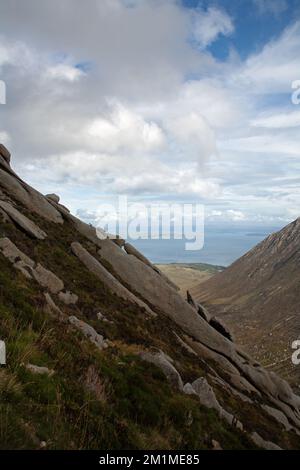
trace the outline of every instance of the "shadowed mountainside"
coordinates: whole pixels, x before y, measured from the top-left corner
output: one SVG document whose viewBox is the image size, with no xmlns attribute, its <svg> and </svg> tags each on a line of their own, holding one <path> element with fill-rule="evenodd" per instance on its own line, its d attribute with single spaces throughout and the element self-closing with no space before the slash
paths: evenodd
<svg viewBox="0 0 300 470">
<path fill-rule="evenodd" d="M 280 231 L 272 234 L 225 270 L 191 290 L 198 302 L 203 302 L 207 307 L 225 321 L 232 330 L 240 344 L 252 355 L 265 366 L 281 375 L 295 385 L 300 384 L 300 368 L 292 364 L 291 357 L 292 352 L 291 345 L 300 335 L 300 217 Z"/>
</svg>

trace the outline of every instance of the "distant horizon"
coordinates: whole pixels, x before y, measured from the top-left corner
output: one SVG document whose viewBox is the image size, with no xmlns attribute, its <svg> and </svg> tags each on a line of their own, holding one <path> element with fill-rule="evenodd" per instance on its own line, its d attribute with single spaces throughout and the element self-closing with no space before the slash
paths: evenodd
<svg viewBox="0 0 300 470">
<path fill-rule="evenodd" d="M 148 258 L 153 264 L 179 264 L 183 263 L 192 264 L 202 263 L 217 266 L 227 267 L 263 240 L 270 234 L 280 230 L 284 227 L 284 223 L 282 226 L 274 226 L 270 227 L 262 226 L 258 226 L 230 227 L 207 227 L 205 231 L 205 239 L 203 249 L 198 251 L 186 251 L 184 248 L 184 240 L 128 240 Z"/>
</svg>

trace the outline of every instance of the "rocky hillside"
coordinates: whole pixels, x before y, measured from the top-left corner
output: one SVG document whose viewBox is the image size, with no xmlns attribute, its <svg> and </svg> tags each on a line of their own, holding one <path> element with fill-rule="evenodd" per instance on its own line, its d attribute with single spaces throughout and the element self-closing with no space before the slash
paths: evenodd
<svg viewBox="0 0 300 470">
<path fill-rule="evenodd" d="M 0 368 L 0 448 L 65 449 L 202 449 L 300 448 L 300 398 L 293 393 L 289 385 L 272 372 L 268 372 L 246 354 L 230 339 L 231 335 L 217 320 L 209 321 L 209 313 L 190 296 L 185 301 L 170 281 L 155 267 L 131 246 L 123 241 L 98 238 L 95 229 L 72 216 L 55 195 L 44 196 L 27 185 L 11 169 L 9 152 L 0 145 L 0 338 L 6 341 L 7 365 Z"/>
<path fill-rule="evenodd" d="M 213 312 L 224 319 L 233 331 L 238 341 L 248 352 L 265 366 L 286 378 L 295 386 L 300 385 L 300 367 L 292 365 L 291 356 L 292 352 L 291 345 L 300 335 L 300 218 L 278 232 L 271 235 L 224 271 L 205 282 L 192 290 L 196 298 L 207 306 Z"/>
</svg>

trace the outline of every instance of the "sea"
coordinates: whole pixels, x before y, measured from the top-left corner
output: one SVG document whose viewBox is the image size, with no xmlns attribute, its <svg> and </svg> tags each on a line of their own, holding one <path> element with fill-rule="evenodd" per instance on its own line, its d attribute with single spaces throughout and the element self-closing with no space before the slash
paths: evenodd
<svg viewBox="0 0 300 470">
<path fill-rule="evenodd" d="M 129 240 L 133 245 L 149 259 L 152 263 L 159 264 L 182 263 L 204 263 L 214 265 L 227 267 L 228 266 L 264 239 L 270 234 L 282 228 L 278 226 L 266 227 L 242 226 L 244 227 L 210 227 L 206 228 L 204 238 L 204 245 L 201 250 L 193 251 L 189 251 L 185 249 L 185 245 L 188 240 L 180 239 L 182 240 L 173 239 L 165 240 L 159 239 L 155 240 L 147 239 Z"/>
</svg>

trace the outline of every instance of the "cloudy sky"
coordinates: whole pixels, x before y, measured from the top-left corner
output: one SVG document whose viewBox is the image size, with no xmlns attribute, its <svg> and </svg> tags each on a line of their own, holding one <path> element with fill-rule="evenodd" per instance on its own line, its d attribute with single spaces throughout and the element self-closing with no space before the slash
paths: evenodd
<svg viewBox="0 0 300 470">
<path fill-rule="evenodd" d="M 0 79 L 5 81 L 7 89 L 7 105 L 0 105 L 0 140 L 8 146 L 13 155 L 13 165 L 23 178 L 45 193 L 55 191 L 72 211 L 83 216 L 97 211 L 97 204 L 118 194 L 128 194 L 135 201 L 189 201 L 205 204 L 207 221 L 223 224 L 229 222 L 282 225 L 300 215 L 300 107 L 292 103 L 292 82 L 300 79 L 300 6 L 298 0 L 90 0 L 86 2 L 78 0 L 0 0 Z"/>
</svg>

